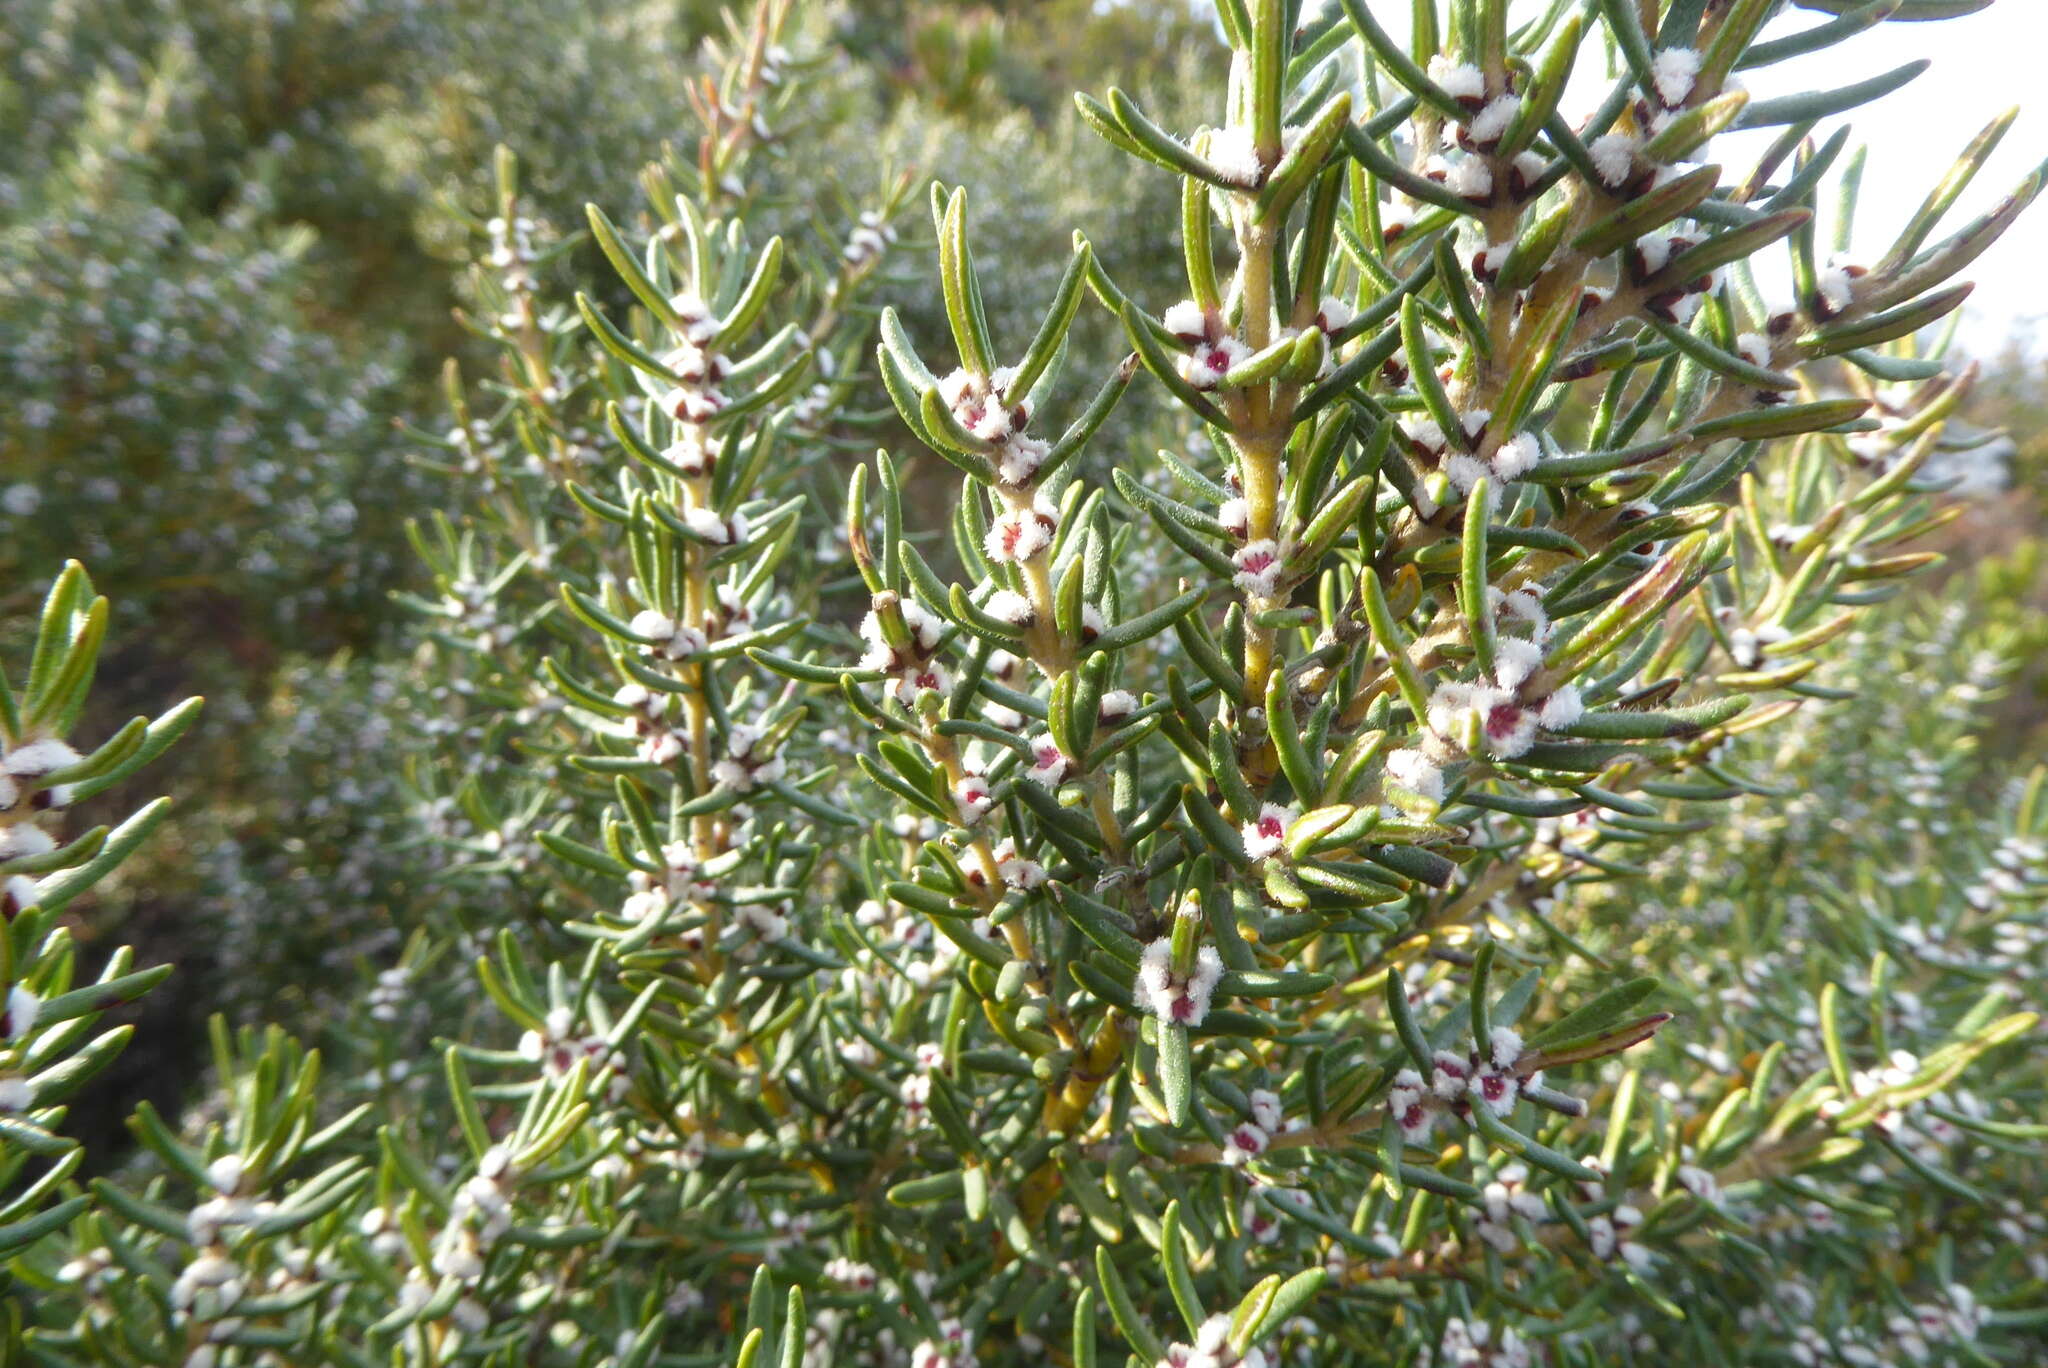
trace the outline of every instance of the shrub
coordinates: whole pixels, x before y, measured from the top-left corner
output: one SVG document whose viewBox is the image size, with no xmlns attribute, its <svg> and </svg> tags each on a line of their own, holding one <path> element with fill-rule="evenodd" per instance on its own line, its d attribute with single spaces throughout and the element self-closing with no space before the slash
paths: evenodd
<svg viewBox="0 0 2048 1368">
<path fill-rule="evenodd" d="M 1893 597 L 1936 557 L 1913 548 L 1955 511 L 1927 469 L 1968 386 L 1914 339 L 1962 298 L 1950 280 L 2034 198 L 2040 179 L 1938 242 L 1948 188 L 1869 266 L 1817 257 L 1812 208 L 1844 141 L 1807 142 L 1814 125 L 1901 80 L 1751 103 L 1731 73 L 1947 4 L 1885 4 L 1759 43 L 1772 3 L 1602 5 L 1509 27 L 1502 0 L 1429 7 L 1411 52 L 1358 0 L 1306 25 L 1284 0 L 1225 0 L 1227 120 L 1179 138 L 1118 89 L 1079 103 L 1085 123 L 1178 189 L 1185 299 L 1148 298 L 1079 236 L 1031 327 L 996 327 L 972 244 L 968 195 L 933 186 L 939 330 L 870 315 L 902 190 L 821 227 L 830 249 L 756 232 L 764 151 L 806 139 L 787 4 L 765 0 L 720 55 L 702 143 L 643 173 L 644 213 L 587 224 L 628 298 L 551 299 L 541 271 L 572 240 L 537 221 L 504 154 L 472 323 L 494 360 L 488 378 L 450 368 L 451 428 L 427 443 L 457 498 L 414 530 L 434 583 L 407 706 L 439 744 L 393 743 L 416 812 L 390 846 L 416 845 L 437 890 L 338 1038 L 344 1078 L 278 1030 L 215 1031 L 218 1094 L 175 1131 L 141 1110 L 149 1173 L 79 1194 L 44 1176 L 10 1276 L 36 1293 L 31 1350 L 52 1362 L 967 1363 L 1461 1363 L 1997 1361 L 2039 1329 L 2039 1016 L 2031 1007 L 2044 823 L 2038 781 L 1968 822 L 1909 827 L 1923 870 L 1901 869 L 1875 830 L 1834 843 L 1816 814 L 1860 824 L 1847 785 L 1910 796 L 1919 779 L 1882 726 L 1867 769 L 1831 761 L 1895 707 L 1911 745 L 1954 747 L 1970 727 L 1945 704 L 1993 681 L 1965 661 L 1897 664 Z M 1102 435 L 1140 370 L 1171 402 L 1171 449 L 1143 460 Z M 1788 130 L 1739 181 L 1703 155 L 1731 125 Z M 880 434 L 910 447 L 853 466 L 838 536 L 820 513 L 851 444 Z M 1797 298 L 1766 307 L 1748 262 L 1783 243 Z M 1130 350 L 1092 355 L 1074 324 L 1094 300 Z M 90 638 L 72 577 L 45 638 Z M 1572 81 L 1611 88 L 1586 121 L 1555 113 Z M 1853 892 L 1782 871 L 1810 848 Z M 1958 193 L 1987 150 L 1980 139 L 1944 184 Z M 34 1110 L 35 1153 L 66 1149 Z"/>
</svg>

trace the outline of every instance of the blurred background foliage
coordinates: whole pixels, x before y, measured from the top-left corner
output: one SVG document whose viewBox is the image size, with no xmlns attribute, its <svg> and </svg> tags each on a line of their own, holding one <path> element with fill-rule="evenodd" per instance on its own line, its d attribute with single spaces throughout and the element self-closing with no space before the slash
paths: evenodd
<svg viewBox="0 0 2048 1368">
<path fill-rule="evenodd" d="M 459 312 L 479 305 L 466 268 L 499 143 L 517 151 L 534 217 L 572 229 L 589 200 L 624 218 L 639 204 L 633 173 L 694 128 L 687 92 L 721 20 L 714 0 L 0 0 L 0 317 L 0 623 L 26 623 L 33 594 L 74 553 L 121 608 L 94 704 L 120 718 L 191 691 L 211 697 L 202 725 L 151 781 L 184 797 L 173 831 L 96 903 L 80 938 L 134 943 L 141 962 L 178 961 L 182 985 L 149 999 L 156 1017 L 105 1083 L 107 1131 L 139 1095 L 170 1103 L 195 1081 L 178 1075 L 210 1004 L 316 1036 L 365 963 L 388 956 L 437 886 L 421 819 L 461 819 L 407 781 L 407 761 L 460 711 L 419 665 L 419 627 L 390 596 L 423 578 L 404 525 L 441 495 L 405 425 L 437 430 L 443 358 L 477 359 Z M 989 318 L 999 338 L 1021 346 L 1067 255 L 1067 224 L 1084 224 L 1109 274 L 1158 307 L 1176 297 L 1177 258 L 1143 254 L 1179 207 L 1170 177 L 1132 178 L 1118 154 L 1077 126 L 1068 92 L 1121 84 L 1171 127 L 1221 118 L 1188 102 L 1222 49 L 1198 8 L 1091 0 L 850 0 L 816 7 L 805 43 L 827 78 L 804 82 L 806 156 L 781 162 L 761 227 L 836 253 L 838 226 L 901 174 L 966 186 L 974 199 Z M 2039 543 L 2048 466 L 2048 372 L 2019 344 L 1985 360 L 1970 419 L 2014 434 L 2009 483 L 1943 532 L 1950 611 L 2006 636 L 1999 694 L 1958 728 L 2017 755 L 2041 729 L 2044 676 L 2037 630 L 2048 591 Z M 1150 390 L 1122 407 L 1094 449 L 1098 461 L 1174 435 Z M 1067 384 L 1091 390 L 1119 350 L 1092 309 Z M 579 240 L 548 267 L 560 286 L 612 280 Z M 924 211 L 914 197 L 901 261 L 923 261 Z M 921 342 L 944 335 L 930 305 L 904 320 Z M 931 291 L 883 287 L 897 301 L 929 300 Z"/>
</svg>

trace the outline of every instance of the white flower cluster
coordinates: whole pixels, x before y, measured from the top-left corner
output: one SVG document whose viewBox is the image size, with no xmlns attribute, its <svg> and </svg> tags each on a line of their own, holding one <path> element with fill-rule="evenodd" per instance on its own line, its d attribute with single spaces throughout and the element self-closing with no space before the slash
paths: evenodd
<svg viewBox="0 0 2048 1368">
<path fill-rule="evenodd" d="M 67 784 L 49 785 L 48 777 L 78 763 L 80 754 L 61 739 L 47 738 L 22 740 L 0 754 L 0 823 L 17 824 L 27 813 L 17 811 L 26 796 L 30 811 L 68 807 L 72 798 L 73 786 Z M 6 843 L 9 839 L 6 827 L 0 827 L 0 859 L 13 858 L 28 851 L 7 852 Z"/>
<path fill-rule="evenodd" d="M 537 254 L 533 239 L 543 226 L 526 215 L 517 215 L 509 220 L 501 216 L 491 218 L 486 226 L 491 245 L 485 259 L 487 264 L 501 273 L 501 283 L 507 292 L 514 295 L 532 292 L 536 284 L 532 271 Z"/>
<path fill-rule="evenodd" d="M 1493 678 L 1440 683 L 1428 699 L 1427 727 L 1419 749 L 1392 753 L 1386 766 L 1389 777 L 1406 789 L 1434 800 L 1442 795 L 1441 767 L 1462 754 L 1475 736 L 1479 748 L 1469 753 L 1512 759 L 1527 753 L 1541 731 L 1569 728 L 1584 712 L 1577 686 L 1561 684 L 1538 693 L 1531 691 L 1553 631 L 1539 596 L 1527 589 L 1505 592 L 1490 588 L 1487 605 L 1496 627 L 1496 658 Z"/>
<path fill-rule="evenodd" d="M 1226 1134 L 1222 1155 L 1223 1163 L 1233 1167 L 1241 1167 L 1267 1152 L 1276 1136 L 1303 1129 L 1307 1124 L 1304 1118 L 1286 1116 L 1279 1095 L 1268 1089 L 1252 1089 L 1247 1097 L 1249 1116 L 1232 1127 Z M 1247 1203 L 1247 1212 L 1253 1210 L 1256 1204 Z"/>
<path fill-rule="evenodd" d="M 859 631 L 868 648 L 860 661 L 861 668 L 886 673 L 885 690 L 908 707 L 920 693 L 927 691 L 944 692 L 951 686 L 951 674 L 935 654 L 941 642 L 943 627 L 938 617 L 913 599 L 901 599 L 891 604 L 885 603 L 863 617 Z M 892 637 L 899 635 L 884 623 L 884 615 L 894 613 L 901 625 L 901 644 L 892 644 Z"/>
<path fill-rule="evenodd" d="M 72 798 L 72 785 L 46 785 L 46 777 L 78 762 L 80 755 L 62 740 L 47 738 L 19 742 L 0 756 L 0 863 L 46 854 L 55 849 L 57 841 L 35 821 L 39 812 L 68 806 Z M 34 904 L 39 899 L 37 879 L 18 873 L 0 880 L 0 909 L 9 914 Z"/>
<path fill-rule="evenodd" d="M 1485 1058 L 1475 1051 L 1462 1056 L 1447 1050 L 1436 1050 L 1428 1078 L 1412 1066 L 1397 1073 L 1388 1096 L 1388 1109 L 1407 1144 L 1425 1145 L 1438 1121 L 1446 1116 L 1465 1118 L 1475 1102 L 1497 1117 L 1511 1113 L 1524 1089 L 1542 1086 L 1540 1071 L 1521 1077 L 1515 1070 L 1523 1052 L 1520 1036 L 1509 1027 L 1494 1027 Z"/>
<path fill-rule="evenodd" d="M 759 726 L 734 722 L 726 734 L 724 756 L 712 765 L 710 773 L 713 781 L 737 793 L 749 793 L 758 787 L 780 783 L 786 772 L 786 761 L 779 752 L 763 753 L 763 732 Z"/>
<path fill-rule="evenodd" d="M 1202 945 L 1196 952 L 1193 964 L 1183 972 L 1174 967 L 1171 937 L 1163 937 L 1145 945 L 1134 989 L 1138 1005 L 1165 1023 L 1196 1027 L 1206 1019 L 1215 990 L 1224 972 L 1219 952 L 1212 946 Z"/>
<path fill-rule="evenodd" d="M 1016 367 L 1001 367 L 986 376 L 958 368 L 939 381 L 939 394 L 963 430 L 994 449 L 994 470 L 1002 486 L 1017 495 L 1029 490 L 1050 450 L 1048 443 L 1026 432 L 1033 412 L 1029 395 L 1012 393 L 1017 376 Z"/>
<path fill-rule="evenodd" d="M 1052 547 L 1059 524 L 1057 508 L 1041 494 L 1027 498 L 1018 495 L 1010 498 L 1004 512 L 994 519 L 985 535 L 983 550 L 990 560 L 998 564 L 1019 564 L 1031 561 L 1048 552 Z"/>
<path fill-rule="evenodd" d="M 658 358 L 676 380 L 657 397 L 658 407 L 678 424 L 704 425 L 729 406 L 729 398 L 719 387 L 730 371 L 730 363 L 715 347 L 720 327 L 704 300 L 693 292 L 682 291 L 669 300 L 679 338 L 676 344 Z"/>
<path fill-rule="evenodd" d="M 1193 1343 L 1172 1342 L 1154 1368 L 1268 1368 L 1269 1360 L 1265 1352 L 1256 1346 L 1248 1347 L 1240 1356 L 1229 1343 L 1232 1317 L 1225 1313 L 1208 1317 L 1198 1329 Z"/>
<path fill-rule="evenodd" d="M 548 1012 L 541 1027 L 523 1032 L 518 1043 L 518 1053 L 524 1059 L 541 1064 L 547 1077 L 553 1078 L 565 1075 L 581 1060 L 589 1059 L 593 1075 L 606 1080 L 604 1085 L 612 1101 L 622 1098 L 629 1085 L 624 1054 L 601 1034 L 576 1032 L 574 1011 L 566 1007 L 555 1007 Z"/>
<path fill-rule="evenodd" d="M 636 614 L 627 625 L 634 635 L 642 639 L 641 648 L 656 659 L 675 661 L 686 660 L 704 650 L 708 643 L 704 633 L 698 628 L 686 625 L 654 609 L 646 609 Z M 636 702 L 629 702 L 629 707 L 644 701 L 632 696 Z"/>
<path fill-rule="evenodd" d="M 972 1368 L 976 1361 L 973 1351 L 974 1336 L 957 1318 L 941 1319 L 938 1336 L 917 1343 L 910 1356 L 910 1368 Z"/>
<path fill-rule="evenodd" d="M 1531 1222 L 1541 1221 L 1547 1214 L 1547 1207 L 1542 1197 L 1528 1188 L 1529 1173 L 1526 1165 L 1517 1162 L 1504 1165 L 1482 1189 L 1481 1198 L 1483 1213 L 1474 1223 L 1475 1234 L 1500 1253 L 1508 1254 L 1520 1247 L 1523 1240 L 1513 1224 L 1516 1218 Z"/>
<path fill-rule="evenodd" d="M 1497 1333 L 1494 1324 L 1454 1317 L 1447 1321 L 1431 1361 L 1432 1368 L 1534 1368 L 1538 1361 L 1535 1348 L 1512 1327 L 1501 1328 Z"/>
<path fill-rule="evenodd" d="M 1669 282 L 1662 279 L 1673 262 L 1700 242 L 1701 236 L 1695 229 L 1659 231 L 1637 239 L 1628 255 L 1628 268 L 1636 284 L 1658 281 L 1660 286 L 1645 297 L 1644 307 L 1664 320 L 1682 326 L 1689 325 L 1707 297 L 1720 288 L 1724 274 L 1721 268 Z M 1662 168 L 1660 177 L 1678 168 Z"/>
<path fill-rule="evenodd" d="M 367 999 L 368 1013 L 373 1020 L 389 1023 L 398 1021 L 412 1001 L 411 982 L 411 971 L 402 964 L 379 971 Z"/>
<path fill-rule="evenodd" d="M 1628 1267 L 1638 1273 L 1648 1272 L 1655 1262 L 1655 1254 L 1649 1247 L 1629 1238 L 1630 1232 L 1642 1222 L 1642 1213 L 1637 1207 L 1624 1203 L 1618 1205 L 1608 1214 L 1588 1219 L 1588 1247 L 1595 1257 L 1609 1262 L 1618 1256 Z"/>
<path fill-rule="evenodd" d="M 0 754 L 0 862 L 45 854 L 55 849 L 57 842 L 36 820 L 39 813 L 71 803 L 71 785 L 46 785 L 47 777 L 79 762 L 78 753 L 60 739 L 22 740 Z M 41 999 L 23 983 L 17 982 L 8 987 L 0 1046 L 0 1064 L 24 1064 L 23 1051 L 41 1013 Z M 8 923 L 19 911 L 39 902 L 39 881 L 24 873 L 0 879 L 0 913 Z M 0 1068 L 0 1114 L 25 1112 L 34 1102 L 34 1085 L 8 1068 Z"/>
<path fill-rule="evenodd" d="M 851 269 L 864 270 L 877 262 L 896 239 L 896 229 L 875 211 L 863 211 L 842 252 L 842 259 Z"/>
<path fill-rule="evenodd" d="M 1505 489 L 1544 461 L 1543 445 L 1529 432 L 1505 437 L 1485 455 L 1493 413 L 1483 409 L 1461 415 L 1461 441 L 1456 448 L 1439 423 L 1416 413 L 1401 418 L 1399 427 L 1412 452 L 1427 462 L 1439 466 L 1452 489 L 1461 494 L 1469 494 L 1483 478 L 1490 482 L 1489 500 L 1497 504 Z"/>
<path fill-rule="evenodd" d="M 1831 1368 L 1838 1364 L 1854 1368 L 1895 1368 L 1899 1365 L 1968 1361 L 1968 1347 L 1974 1346 L 1986 1321 L 1986 1310 L 1967 1286 L 1955 1282 L 1943 1288 L 1937 1296 L 1890 1315 L 1880 1334 L 1853 1327 L 1820 1328 L 1809 1321 L 1814 1297 L 1802 1284 L 1792 1284 L 1791 1309 L 1797 1322 L 1790 1326 L 1786 1344 L 1787 1358 L 1801 1368 Z"/>
</svg>

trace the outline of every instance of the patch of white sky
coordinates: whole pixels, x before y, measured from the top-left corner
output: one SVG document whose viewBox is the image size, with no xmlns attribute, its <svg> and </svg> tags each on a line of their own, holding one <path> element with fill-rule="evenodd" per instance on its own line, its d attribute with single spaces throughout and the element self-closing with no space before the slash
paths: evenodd
<svg viewBox="0 0 2048 1368">
<path fill-rule="evenodd" d="M 1813 135 L 1822 143 L 1845 121 L 1853 130 L 1840 168 L 1857 147 L 1865 149 L 1865 165 L 1847 262 L 1880 257 L 1978 130 L 2017 105 L 2023 113 L 1941 225 L 1949 232 L 1998 202 L 2048 154 L 2048 77 L 2043 76 L 2041 54 L 2048 49 L 2048 0 L 2003 0 L 1976 14 L 1934 22 L 1885 22 L 1832 48 L 1740 74 L 1755 100 L 1847 86 L 1924 58 L 1930 66 L 1901 90 L 1856 110 L 1824 120 Z M 2048 236 L 2047 197 L 1966 273 L 1978 286 L 1966 307 L 1960 340 L 1973 353 L 1995 352 L 2011 341 L 2036 354 L 2048 353 L 2048 268 L 2042 264 Z M 1590 43 L 1565 101 L 1566 112 L 1584 114 L 1607 92 L 1600 44 Z M 1713 154 L 1738 180 L 1779 130 L 1754 130 L 1721 137 Z M 1763 39 L 1782 37 L 1826 21 L 1829 15 L 1788 4 L 1764 29 Z M 1405 44 L 1409 29 L 1410 4 L 1368 0 L 1383 25 Z M 1786 272 L 1767 259 L 1757 273 L 1770 297 L 1782 297 Z M 1512 0 L 1511 22 L 1535 19 L 1549 8 L 1547 0 Z M 1834 197 L 1823 194 L 1820 242 L 1833 241 Z"/>
</svg>

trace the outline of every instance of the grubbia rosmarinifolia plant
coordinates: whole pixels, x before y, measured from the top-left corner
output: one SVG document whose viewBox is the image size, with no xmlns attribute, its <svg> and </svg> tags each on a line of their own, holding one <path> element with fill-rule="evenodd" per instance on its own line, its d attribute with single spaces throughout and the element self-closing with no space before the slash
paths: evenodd
<svg viewBox="0 0 2048 1368">
<path fill-rule="evenodd" d="M 1078 96 L 1081 115 L 1115 148 L 1182 181 L 1186 299 L 1134 300 L 1096 265 L 1085 234 L 1034 338 L 996 340 L 983 322 L 964 194 L 932 190 L 951 356 L 933 355 L 884 314 L 877 364 L 906 427 L 962 476 L 946 557 L 904 535 L 897 460 L 854 475 L 848 528 L 873 598 L 868 653 L 839 686 L 878 733 L 863 770 L 944 832 L 875 880 L 875 895 L 927 917 L 965 958 L 966 1018 L 995 1036 L 949 1069 L 958 1168 L 892 1188 L 892 1201 L 943 1204 L 994 1224 L 1010 1258 L 1059 1262 L 1146 1362 L 1245 1362 L 1321 1280 L 1334 1285 L 1308 1312 L 1316 1361 L 1369 1324 L 1356 1299 L 1406 1307 L 1448 1362 L 1529 1362 L 1533 1339 L 1592 1321 L 1605 1277 L 1683 1319 L 1652 1285 L 1666 1245 L 1701 1241 L 1722 1213 L 1683 1187 L 1652 1203 L 1657 1154 L 1589 1124 L 1582 1067 L 1642 1044 L 1672 1017 L 1653 977 L 1551 993 L 1550 952 L 1575 948 L 1544 916 L 1560 885 L 1627 876 L 1633 861 L 1577 832 L 1674 837 L 1760 783 L 1723 763 L 1729 741 L 1837 694 L 1805 682 L 1832 641 L 1934 558 L 1909 544 L 1941 520 L 1919 476 L 1967 386 L 1909 342 L 1968 295 L 1954 279 L 2038 194 L 2038 173 L 1980 219 L 1939 238 L 1941 221 L 2011 121 L 1986 129 L 1881 256 L 1849 254 L 1858 159 L 1823 121 L 1904 84 L 1923 63 L 1830 91 L 1752 101 L 1737 77 L 1890 21 L 1981 7 L 1876 3 L 1765 41 L 1774 3 L 1554 6 L 1511 25 L 1506 3 L 1416 4 L 1407 47 L 1359 0 L 1307 24 L 1282 0 L 1218 5 L 1231 56 L 1224 118 L 1213 129 L 1164 130 L 1123 90 Z M 1140 368 L 1191 416 L 1190 441 L 1153 458 L 1086 451 L 1088 436 Z M 1121 319 L 1131 352 L 1072 413 L 1046 413 L 1071 321 L 1088 296 Z M 2032 1027 L 2028 1013 L 1970 1018 L 1953 1052 L 1977 1053 Z M 1137 584 L 1119 569 L 1155 540 L 1183 557 L 1171 583 Z M 1751 128 L 1775 135 L 1751 168 L 1716 162 L 1716 135 Z M 1035 1081 L 1007 1106 L 960 1097 L 975 1072 Z M 1047 1219 L 1061 1205 L 1080 1212 L 1096 1278 Z M 1792 295 L 1768 303 L 1753 261 L 1788 254 Z M 1863 1144 L 1849 1135 L 1783 1151 L 1838 1162 Z M 1254 1250 L 1277 1241 L 1318 1251 L 1307 1274 Z M 1783 1090 L 1848 1089 L 1840 1058 Z M 1582 120 L 1562 109 L 1605 67 L 1604 99 Z M 1752 1147 L 1721 1145 L 1715 1159 L 1777 1176 Z M 1499 934 L 1517 920 L 1543 927 L 1544 955 Z M 1728 1112 L 1656 1123 L 1730 1134 Z M 1073 1354 L 1092 1359 L 1098 1327 L 1080 1315 Z M 1825 491 L 1806 523 L 1766 520 Z"/>
<path fill-rule="evenodd" d="M 1754 1362 L 2009 1357 L 2039 1328 L 2041 1274 L 1986 1194 L 2040 1194 L 2036 1014 L 1963 964 L 1917 964 L 1913 1022 L 1895 1015 L 1875 911 L 1799 922 L 1805 971 L 1718 998 L 1753 939 L 1643 934 L 1629 899 L 1661 853 L 1788 793 L 1770 739 L 1854 698 L 1827 663 L 1932 559 L 1914 543 L 1954 512 L 1929 472 L 1972 440 L 1946 425 L 1969 385 L 1922 335 L 1963 300 L 1956 277 L 2035 196 L 2038 178 L 1959 231 L 1941 225 L 2007 126 L 1986 130 L 1882 255 L 1851 254 L 1856 158 L 1833 118 L 1911 78 L 1913 68 L 1790 99 L 1749 100 L 1738 76 L 1894 22 L 1982 7 L 1889 0 L 1809 16 L 1774 3 L 1415 4 L 1405 47 L 1363 0 L 1306 19 L 1283 0 L 1222 0 L 1229 75 L 1217 127 L 1167 131 L 1119 89 L 1081 96 L 1078 113 L 1141 173 L 1180 177 L 1184 299 L 1127 297 L 1080 237 L 1033 337 L 990 335 L 962 192 L 931 192 L 946 339 L 871 312 L 901 195 L 889 187 L 817 243 L 755 238 L 747 218 L 802 178 L 802 90 L 830 67 L 793 55 L 788 0 L 764 0 L 690 89 L 703 138 L 640 177 L 648 209 L 587 224 L 614 277 L 565 305 L 547 285 L 580 242 L 524 217 L 509 154 L 469 322 L 500 363 L 483 384 L 451 377 L 456 427 L 432 445 L 459 498 L 417 538 L 436 580 L 424 650 L 459 742 L 413 773 L 446 860 L 444 891 L 354 1024 L 380 1063 L 359 1112 L 328 1116 L 316 1058 L 279 1034 L 216 1032 L 223 1103 L 183 1134 L 137 1119 L 162 1172 L 141 1191 L 113 1183 L 28 1265 L 60 1309 L 33 1343 L 47 1362 L 1153 1364 Z M 1164 390 L 1182 426 L 1156 455 L 1103 449 L 1100 424 L 1138 384 Z M 2011 831 L 1997 915 L 2021 918 L 2039 886 L 2040 801 L 2016 796 L 1998 821 Z M 856 467 L 836 537 L 815 495 L 886 403 L 913 440 Z M 1115 314 L 1128 354 L 1088 358 L 1067 341 L 1082 309 Z M 442 1066 L 395 1083 L 394 1047 L 427 1018 Z M 1764 129 L 1754 167 L 1715 161 L 1717 134 Z M 958 475 L 949 525 L 913 526 L 940 478 Z M 1757 258 L 1790 258 L 1790 297 L 1769 304 Z M 1890 1258 L 1857 1252 L 1898 1212 Z"/>
<path fill-rule="evenodd" d="M 87 982 L 66 909 L 115 872 L 165 820 L 172 800 L 159 797 L 115 822 L 66 832 L 71 809 L 115 788 L 172 746 L 198 716 L 201 699 L 189 699 L 153 720 L 138 716 L 82 750 L 81 723 L 108 630 L 110 603 L 96 594 L 83 567 L 73 562 L 55 579 L 36 621 L 23 673 L 0 669 L 0 988 L 6 995 L 0 1014 L 0 1260 L 0 1335 L 11 1348 L 18 1343 L 23 1311 L 11 1261 L 39 1247 L 46 1248 L 92 1205 L 76 1177 L 88 1157 L 82 1144 L 64 1132 L 69 1100 L 116 1059 L 135 1031 L 131 1023 L 103 1027 L 102 1016 L 157 987 L 172 971 L 168 964 L 138 970 L 126 946 L 103 958 L 101 970 Z"/>
</svg>

